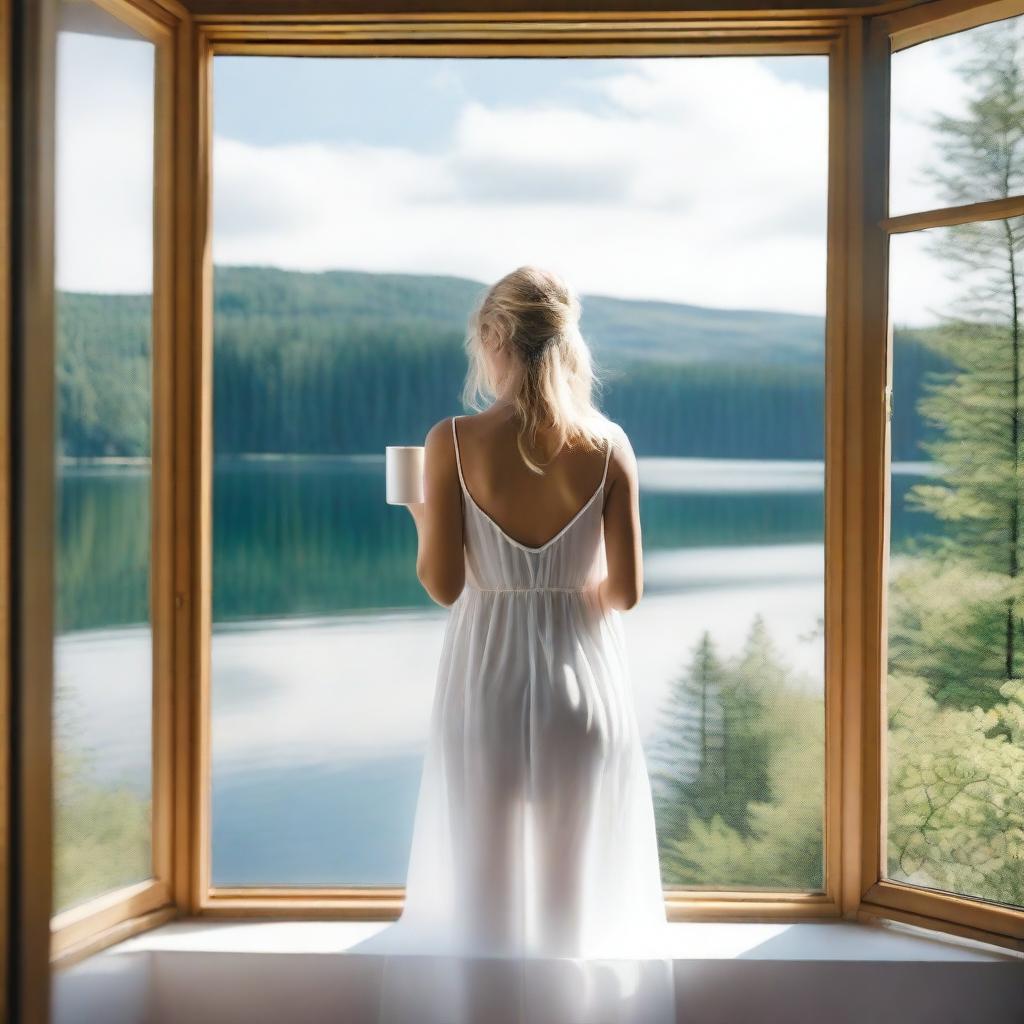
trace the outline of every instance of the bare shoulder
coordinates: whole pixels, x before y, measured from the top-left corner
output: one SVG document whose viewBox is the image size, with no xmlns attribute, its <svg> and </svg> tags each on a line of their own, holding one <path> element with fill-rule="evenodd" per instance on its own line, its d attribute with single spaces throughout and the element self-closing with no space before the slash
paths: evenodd
<svg viewBox="0 0 1024 1024">
<path fill-rule="evenodd" d="M 448 471 L 455 472 L 456 464 L 454 440 L 451 417 L 436 422 L 427 432 L 424 444 L 424 460 L 428 470 L 435 473 L 439 471 L 447 474 Z"/>
<path fill-rule="evenodd" d="M 427 433 L 426 444 L 443 445 L 450 449 L 454 448 L 453 427 L 452 420 L 458 420 L 457 428 L 460 441 L 464 437 L 473 436 L 478 427 L 479 423 L 488 419 L 483 413 L 471 413 L 455 416 L 448 416 L 434 424 Z"/>
<path fill-rule="evenodd" d="M 430 448 L 453 448 L 452 426 L 451 417 L 446 417 L 433 425 L 427 433 L 425 441 L 425 447 Z"/>
<path fill-rule="evenodd" d="M 609 436 L 612 442 L 608 473 L 610 481 L 616 479 L 635 480 L 637 475 L 637 464 L 635 454 L 628 436 L 620 425 L 610 420 L 611 427 Z"/>
</svg>

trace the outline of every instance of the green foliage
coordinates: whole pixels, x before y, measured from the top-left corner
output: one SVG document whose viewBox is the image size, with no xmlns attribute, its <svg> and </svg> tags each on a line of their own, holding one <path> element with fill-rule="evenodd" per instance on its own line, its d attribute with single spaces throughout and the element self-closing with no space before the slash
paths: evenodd
<svg viewBox="0 0 1024 1024">
<path fill-rule="evenodd" d="M 95 776 L 95 753 L 80 746 L 80 725 L 75 720 L 76 701 L 73 689 L 58 677 L 55 705 L 58 714 L 54 748 L 54 908 L 59 912 L 106 893 L 143 880 L 151 876 L 151 807 L 149 798 L 130 784 L 99 782 Z"/>
<path fill-rule="evenodd" d="M 431 424 L 457 410 L 466 364 L 463 342 L 468 313 L 484 285 L 458 278 L 335 271 L 316 275 L 262 267 L 217 267 L 214 291 L 214 435 L 217 454 L 261 453 L 356 454 L 381 451 L 389 443 L 420 443 Z M 624 425 L 638 454 L 760 458 L 821 458 L 823 454 L 823 326 L 822 318 L 586 296 L 582 327 L 595 353 L 603 386 L 599 396 L 608 415 Z M 58 301 L 58 372 L 61 450 L 70 457 L 145 456 L 149 453 L 150 301 L 146 296 L 60 294 Z M 912 409 L 923 372 L 945 364 L 915 342 L 902 347 L 900 409 Z M 911 457 L 921 434 L 915 412 L 903 457 Z"/>
<path fill-rule="evenodd" d="M 910 506 L 926 511 L 945 529 L 941 537 L 923 537 L 891 563 L 889 595 L 888 748 L 888 874 L 896 880 L 994 901 L 1024 906 L 1024 717 L 1021 652 L 1024 593 L 1021 570 L 1021 536 L 1024 489 L 1021 372 L 1024 217 L 951 226 L 924 233 L 934 255 L 949 265 L 962 285 L 953 313 L 943 314 L 941 326 L 921 339 L 950 366 L 929 376 L 918 408 L 936 434 L 923 446 L 943 470 L 935 482 L 916 484 L 907 495 Z M 979 51 L 960 68 L 977 88 L 964 118 L 939 117 L 932 123 L 950 167 L 932 172 L 949 204 L 1004 197 L 1024 186 L 1024 31 L 1001 24 L 977 35 Z"/>
<path fill-rule="evenodd" d="M 823 884 L 823 704 L 808 680 L 799 680 L 780 657 L 759 615 L 753 622 L 741 656 L 725 662 L 718 657 L 709 633 L 702 636 L 684 673 L 672 684 L 662 715 L 661 737 L 652 750 L 652 770 L 663 880 L 667 884 L 717 888 L 820 889 Z"/>
<path fill-rule="evenodd" d="M 947 552 L 940 543 L 930 548 L 923 544 L 919 547 L 927 553 L 891 558 L 890 565 L 888 624 L 889 667 L 892 673 L 927 679 L 930 694 L 943 705 L 988 709 L 1000 701 L 1000 688 L 1007 678 L 1005 640 L 1006 607 L 1011 601 L 1018 607 L 1024 595 L 1024 582 L 1021 578 L 978 568 L 971 559 Z"/>
<path fill-rule="evenodd" d="M 63 910 L 103 894 L 146 879 L 152 874 L 150 851 L 150 804 L 129 786 L 109 786 L 87 781 L 79 776 L 79 769 L 69 765 L 64 770 L 72 773 L 60 789 L 56 810 L 58 833 L 54 851 L 55 908 Z"/>
<path fill-rule="evenodd" d="M 910 569 L 895 588 L 893 670 L 927 677 L 932 695 L 963 707 L 990 706 L 1003 679 L 1017 677 L 1022 624 L 1020 606 L 1021 515 L 1024 486 L 1021 375 L 1022 316 L 1020 254 L 1024 248 L 1024 217 L 949 226 L 925 235 L 931 252 L 966 281 L 956 298 L 954 312 L 942 314 L 942 324 L 920 340 L 949 363 L 947 371 L 929 373 L 918 409 L 937 433 L 923 448 L 943 468 L 939 481 L 916 484 L 908 494 L 908 505 L 927 512 L 946 526 L 943 537 L 922 546 L 933 564 Z M 978 52 L 960 68 L 978 88 L 963 119 L 940 116 L 932 124 L 949 167 L 927 172 L 939 183 L 948 202 L 965 202 L 980 189 L 986 198 L 1005 197 L 1024 176 L 1024 133 L 1020 121 L 1024 103 L 1021 33 L 1001 30 L 978 34 Z"/>
<path fill-rule="evenodd" d="M 888 873 L 894 880 L 1024 906 L 1024 689 L 1019 681 L 1008 682 L 1000 689 L 1004 702 L 989 709 L 943 706 L 929 695 L 929 679 L 890 674 L 888 688 L 889 742 Z"/>
<path fill-rule="evenodd" d="M 714 771 L 720 764 L 723 741 L 723 707 L 719 696 L 726 671 L 716 652 L 709 633 L 705 632 L 694 649 L 688 669 L 671 684 L 668 700 L 661 710 L 661 738 L 651 749 L 651 777 L 656 789 L 655 806 L 660 834 L 677 835 L 684 833 L 690 817 L 702 815 L 709 818 L 725 781 Z"/>
<path fill-rule="evenodd" d="M 755 361 L 739 362 L 730 352 L 720 350 L 704 362 L 681 365 L 652 361 L 627 363 L 608 376 L 603 406 L 608 415 L 625 428 L 638 454 L 656 456 L 694 456 L 716 458 L 823 458 L 824 433 L 823 365 L 814 366 L 761 364 Z"/>
<path fill-rule="evenodd" d="M 930 120 L 931 136 L 942 159 L 941 165 L 922 169 L 925 176 L 938 185 L 945 201 L 951 206 L 1021 194 L 1024 190 L 1024 36 L 1019 19 L 998 21 L 971 31 L 973 50 L 956 68 L 961 77 L 973 87 L 974 93 L 968 96 L 963 116 L 933 115 Z"/>
<path fill-rule="evenodd" d="M 56 299 L 56 382 L 59 417 L 59 453 L 71 456 L 148 456 L 150 451 L 149 401 L 151 366 L 151 329 L 152 307 L 150 296 L 116 296 L 58 293 Z"/>
</svg>

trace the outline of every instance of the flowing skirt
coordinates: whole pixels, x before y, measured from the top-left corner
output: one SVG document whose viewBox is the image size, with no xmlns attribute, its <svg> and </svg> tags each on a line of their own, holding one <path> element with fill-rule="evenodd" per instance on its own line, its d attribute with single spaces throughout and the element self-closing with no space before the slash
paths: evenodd
<svg viewBox="0 0 1024 1024">
<path fill-rule="evenodd" d="M 351 951 L 382 956 L 379 1024 L 669 1024 L 675 1019 L 672 971 L 650 786 L 633 702 L 619 612 L 600 614 L 591 595 L 578 591 L 490 592 L 467 587 L 452 609 L 444 639 L 415 819 L 404 907 L 401 918 Z"/>
</svg>

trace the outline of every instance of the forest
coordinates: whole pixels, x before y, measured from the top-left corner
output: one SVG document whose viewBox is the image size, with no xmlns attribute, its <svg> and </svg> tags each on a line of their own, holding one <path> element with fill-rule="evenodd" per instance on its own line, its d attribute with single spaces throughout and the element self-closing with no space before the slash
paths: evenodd
<svg viewBox="0 0 1024 1024">
<path fill-rule="evenodd" d="M 214 340 L 214 441 L 217 454 L 379 454 L 387 444 L 419 444 L 430 424 L 461 410 L 459 398 L 465 372 L 464 325 L 481 285 L 464 279 L 334 272 L 311 274 L 264 268 L 217 267 L 215 277 Z M 583 296 L 583 330 L 592 347 L 599 374 L 599 399 L 606 413 L 625 428 L 638 455 L 700 457 L 822 459 L 824 438 L 824 320 L 820 318 Z M 67 458 L 140 457 L 149 451 L 150 301 L 145 297 L 61 293 L 58 304 L 61 455 Z M 927 341 L 929 330 L 900 330 L 895 351 L 896 411 L 901 423 L 899 459 L 917 459 L 929 429 L 913 411 L 926 374 L 945 365 Z"/>
</svg>

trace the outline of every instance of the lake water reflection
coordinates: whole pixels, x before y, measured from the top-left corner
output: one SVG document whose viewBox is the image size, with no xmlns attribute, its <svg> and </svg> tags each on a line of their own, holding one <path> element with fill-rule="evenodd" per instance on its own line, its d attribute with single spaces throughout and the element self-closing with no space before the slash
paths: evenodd
<svg viewBox="0 0 1024 1024">
<path fill-rule="evenodd" d="M 214 481 L 213 646 L 212 650 L 213 882 L 219 885 L 403 884 L 437 664 L 447 612 L 428 599 L 414 575 L 416 532 L 408 512 L 384 503 L 383 459 L 378 457 L 219 460 Z M 823 682 L 823 480 L 821 463 L 640 458 L 646 593 L 640 604 L 624 616 L 637 716 L 645 739 L 654 735 L 661 700 L 706 629 L 724 654 L 738 651 L 755 616 L 760 615 L 801 685 L 820 695 Z M 73 576 L 89 582 L 89 592 L 65 599 L 65 607 L 80 609 L 60 637 L 60 666 L 68 691 L 62 707 L 92 740 L 108 735 L 94 764 L 97 782 L 138 778 L 149 748 L 117 723 L 132 719 L 132 688 L 114 682 L 131 676 L 113 664 L 143 657 L 149 641 L 121 597 L 117 607 L 103 609 L 103 577 L 116 581 L 123 596 L 125 577 L 144 570 L 139 546 L 127 536 L 122 565 L 109 550 L 97 553 L 96 571 Z M 130 503 L 132 472 L 100 473 L 69 469 L 62 529 L 104 514 L 107 505 Z M 87 564 L 93 557 L 86 532 L 64 538 Z M 893 524 L 894 542 L 920 529 L 897 510 Z M 909 486 L 923 468 L 909 465 L 894 475 L 897 489 Z M 147 480 L 140 472 L 136 480 L 141 499 Z"/>
</svg>

